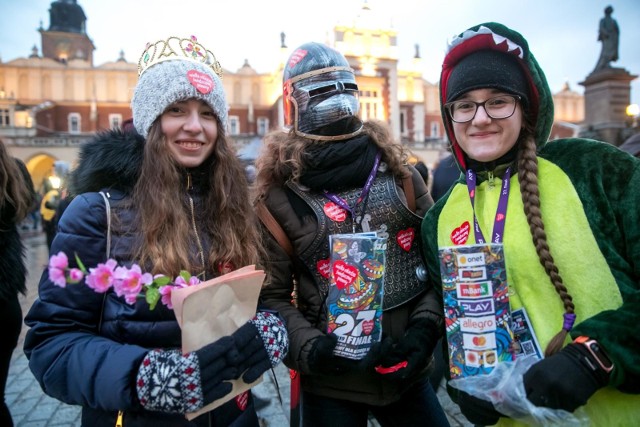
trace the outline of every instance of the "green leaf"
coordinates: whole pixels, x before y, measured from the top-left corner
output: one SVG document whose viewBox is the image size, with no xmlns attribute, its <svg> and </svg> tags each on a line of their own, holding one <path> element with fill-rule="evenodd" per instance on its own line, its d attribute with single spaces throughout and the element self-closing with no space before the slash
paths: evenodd
<svg viewBox="0 0 640 427">
<path fill-rule="evenodd" d="M 157 304 L 161 297 L 159 290 L 154 288 L 147 288 L 145 295 L 146 300 L 149 305 L 150 310 L 153 310 Z"/>
<path fill-rule="evenodd" d="M 74 253 L 76 262 L 78 266 L 78 267 L 83 273 L 87 274 L 87 272 L 86 268 L 80 259 L 77 253 Z"/>
<path fill-rule="evenodd" d="M 188 271 L 184 270 L 181 270 L 179 275 L 185 280 L 185 282 L 189 283 L 190 278 L 191 280 L 191 275 Z"/>
<path fill-rule="evenodd" d="M 154 283 L 160 287 L 168 284 L 172 281 L 171 280 L 168 276 L 160 276 L 156 278 L 155 278 L 153 282 Z"/>
</svg>

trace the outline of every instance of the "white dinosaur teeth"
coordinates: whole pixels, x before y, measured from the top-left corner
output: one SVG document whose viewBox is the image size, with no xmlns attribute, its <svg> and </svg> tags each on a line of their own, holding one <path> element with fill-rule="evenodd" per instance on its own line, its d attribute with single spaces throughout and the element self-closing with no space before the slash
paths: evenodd
<svg viewBox="0 0 640 427">
<path fill-rule="evenodd" d="M 488 28 L 489 27 L 480 26 L 477 31 L 467 30 L 463 32 L 460 36 L 454 36 L 448 46 L 447 53 L 460 44 L 480 34 L 491 34 L 493 40 L 496 45 L 503 43 L 506 39 L 509 52 L 519 49 L 518 55 L 522 60 L 524 50 L 521 46 L 505 37 L 495 33 Z"/>
</svg>

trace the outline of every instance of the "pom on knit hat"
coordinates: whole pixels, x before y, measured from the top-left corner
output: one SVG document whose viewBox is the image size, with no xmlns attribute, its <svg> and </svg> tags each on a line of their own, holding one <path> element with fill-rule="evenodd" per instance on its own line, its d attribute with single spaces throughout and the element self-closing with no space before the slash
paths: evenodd
<svg viewBox="0 0 640 427">
<path fill-rule="evenodd" d="M 145 139 L 154 121 L 173 103 L 193 98 L 204 101 L 211 107 L 223 126 L 227 124 L 227 103 L 221 78 L 222 69 L 212 53 L 206 49 L 193 37 L 182 39 L 172 37 L 152 44 L 148 44 L 138 63 L 139 79 L 134 91 L 131 103 L 135 128 Z"/>
<path fill-rule="evenodd" d="M 528 83 L 522 68 L 518 63 L 517 58 L 513 55 L 493 50 L 480 50 L 465 57 L 456 64 L 447 81 L 446 96 L 446 102 L 454 101 L 466 93 L 472 90 L 486 88 L 498 89 L 521 97 L 524 104 L 528 106 L 529 96 Z"/>
</svg>

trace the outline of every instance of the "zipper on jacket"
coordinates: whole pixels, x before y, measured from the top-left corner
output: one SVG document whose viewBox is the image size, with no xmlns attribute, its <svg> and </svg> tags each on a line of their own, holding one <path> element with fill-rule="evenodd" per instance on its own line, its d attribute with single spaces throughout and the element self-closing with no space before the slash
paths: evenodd
<svg viewBox="0 0 640 427">
<path fill-rule="evenodd" d="M 488 186 L 490 190 L 493 190 L 495 187 L 494 179 L 494 175 L 493 171 L 489 171 L 488 174 Z"/>
<path fill-rule="evenodd" d="M 124 412 L 122 411 L 118 411 L 118 414 L 116 422 L 115 427 L 123 427 L 123 416 Z"/>
<path fill-rule="evenodd" d="M 189 172 L 187 175 L 187 186 L 191 217 L 191 221 L 193 230 L 195 234 L 197 246 L 198 246 L 198 256 L 200 260 L 202 267 L 202 273 L 198 275 L 201 281 L 206 281 L 206 272 L 204 256 L 204 252 L 203 248 L 197 228 L 195 217 L 195 210 L 194 203 L 193 199 L 189 193 L 189 190 L 192 190 L 192 182 L 191 175 Z"/>
</svg>

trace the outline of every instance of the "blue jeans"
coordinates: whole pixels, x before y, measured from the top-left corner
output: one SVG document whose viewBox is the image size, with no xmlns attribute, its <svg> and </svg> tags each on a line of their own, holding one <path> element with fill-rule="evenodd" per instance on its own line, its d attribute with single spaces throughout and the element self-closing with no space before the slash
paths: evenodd
<svg viewBox="0 0 640 427">
<path fill-rule="evenodd" d="M 377 406 L 320 396 L 306 392 L 302 392 L 302 427 L 367 427 L 369 411 L 373 414 L 382 427 L 409 427 L 414 426 L 437 427 L 450 427 L 449 422 L 428 379 L 423 379 L 410 387 L 401 397 L 398 401 L 384 406 Z"/>
</svg>

